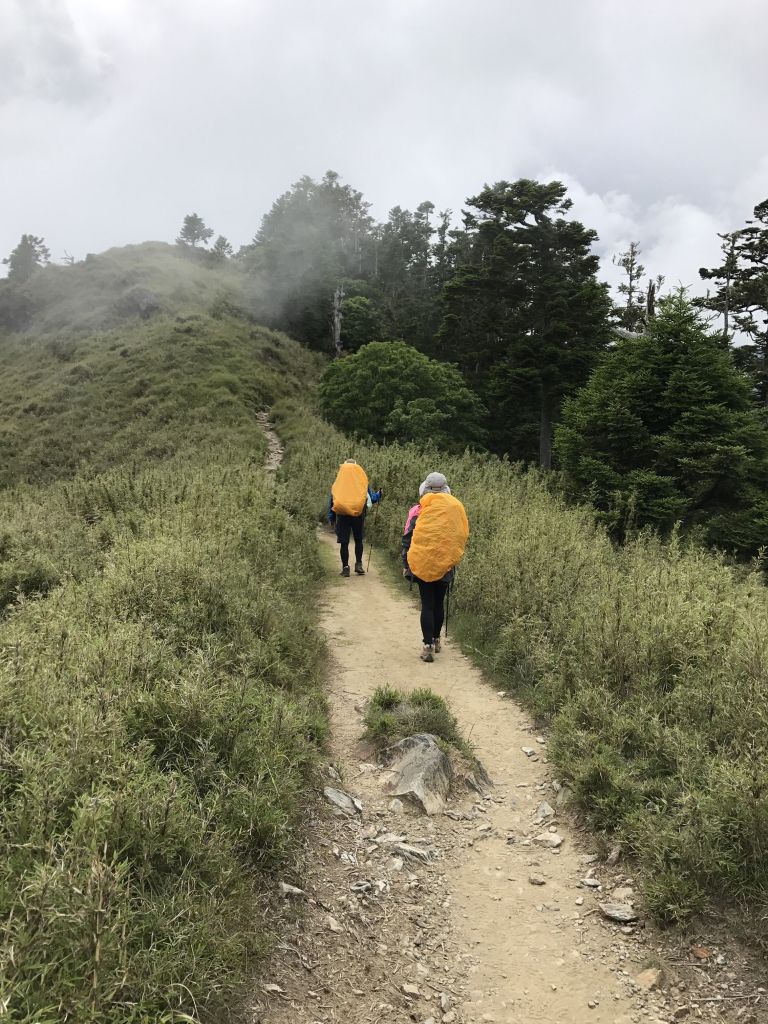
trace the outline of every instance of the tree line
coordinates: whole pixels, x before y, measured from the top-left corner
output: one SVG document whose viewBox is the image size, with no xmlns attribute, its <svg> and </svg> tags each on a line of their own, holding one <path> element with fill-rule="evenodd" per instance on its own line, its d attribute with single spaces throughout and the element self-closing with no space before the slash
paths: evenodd
<svg viewBox="0 0 768 1024">
<path fill-rule="evenodd" d="M 250 243 L 235 251 L 224 235 L 210 245 L 214 233 L 196 212 L 186 216 L 176 242 L 191 257 L 234 263 L 244 276 L 249 311 L 258 319 L 339 358 L 329 369 L 321 393 L 327 415 L 345 429 L 383 440 L 417 439 L 454 447 L 469 444 L 518 460 L 561 469 L 574 496 L 591 499 L 618 536 L 646 523 L 667 530 L 678 521 L 703 532 L 707 540 L 744 551 L 755 551 L 765 539 L 766 411 L 768 404 L 768 200 L 758 205 L 743 227 L 722 235 L 721 265 L 699 270 L 708 294 L 691 300 L 681 292 L 663 295 L 664 276 L 647 274 L 636 241 L 613 259 L 624 273 L 615 299 L 600 279 L 595 232 L 576 219 L 564 184 L 524 179 L 488 185 L 467 200 L 458 227 L 451 212 L 424 201 L 413 212 L 396 205 L 383 223 L 376 222 L 363 195 L 329 171 L 319 181 L 304 176 L 274 202 Z M 43 239 L 26 235 L 8 260 L 11 278 L 21 279 L 50 258 Z"/>
</svg>

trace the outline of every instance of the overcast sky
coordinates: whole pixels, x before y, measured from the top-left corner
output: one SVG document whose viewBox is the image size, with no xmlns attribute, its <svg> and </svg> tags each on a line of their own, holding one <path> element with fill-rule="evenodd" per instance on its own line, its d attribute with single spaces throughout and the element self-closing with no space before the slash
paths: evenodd
<svg viewBox="0 0 768 1024">
<path fill-rule="evenodd" d="M 739 226 L 768 192 L 768 2 L 762 0 L 313 0 L 0 0 L 0 256 L 9 253 L 23 231 L 45 236 L 55 258 L 148 239 L 174 240 L 186 212 L 196 211 L 237 246 L 249 240 L 274 198 L 305 173 L 317 177 L 330 167 L 363 192 L 379 219 L 395 204 L 412 208 L 425 198 L 456 211 L 487 182 L 520 177 L 559 178 L 568 184 L 578 218 L 599 232 L 605 277 L 615 277 L 609 256 L 637 238 L 647 268 L 675 282 L 696 283 L 698 266 L 717 261 L 717 232 Z"/>
</svg>

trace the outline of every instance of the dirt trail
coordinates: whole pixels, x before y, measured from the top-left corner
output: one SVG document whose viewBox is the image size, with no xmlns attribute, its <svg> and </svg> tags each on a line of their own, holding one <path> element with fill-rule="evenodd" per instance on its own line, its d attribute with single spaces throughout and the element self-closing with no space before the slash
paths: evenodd
<svg viewBox="0 0 768 1024">
<path fill-rule="evenodd" d="M 281 952 L 274 958 L 251 1020 L 271 1024 L 392 1022 L 606 1024 L 712 1019 L 763 1020 L 752 1000 L 732 995 L 720 1004 L 719 968 L 693 964 L 689 944 L 672 951 L 645 925 L 624 927 L 605 921 L 597 904 L 616 900 L 614 889 L 633 882 L 595 856 L 596 847 L 561 813 L 544 743 L 514 702 L 497 694 L 450 639 L 433 664 L 421 663 L 417 606 L 378 572 L 376 553 L 368 576 L 339 580 L 337 547 L 325 533 L 321 539 L 330 579 L 322 615 L 334 662 L 331 673 L 332 759 L 325 782 L 361 799 L 362 817 L 337 819 L 325 812 L 311 823 L 307 861 L 290 881 L 303 886 L 306 895 L 287 898 L 302 905 L 284 923 Z M 389 806 L 373 754 L 361 741 L 363 706 L 377 685 L 385 682 L 403 690 L 427 685 L 447 699 L 495 785 L 486 797 L 457 794 L 445 815 L 431 818 Z M 537 808 L 546 799 L 556 811 L 554 824 L 564 843 L 557 853 L 537 847 L 535 839 L 553 823 L 535 823 Z M 392 834 L 438 851 L 433 863 L 409 862 L 390 855 Z M 645 990 L 635 979 L 644 969 L 664 964 L 663 992 Z M 545 884 L 531 884 L 533 874 Z"/>
<path fill-rule="evenodd" d="M 269 417 L 269 412 L 266 410 L 256 413 L 256 418 L 265 436 L 267 447 L 267 452 L 265 456 L 264 467 L 268 473 L 275 472 L 282 464 L 284 453 L 284 449 L 279 437 L 275 431 Z"/>
</svg>

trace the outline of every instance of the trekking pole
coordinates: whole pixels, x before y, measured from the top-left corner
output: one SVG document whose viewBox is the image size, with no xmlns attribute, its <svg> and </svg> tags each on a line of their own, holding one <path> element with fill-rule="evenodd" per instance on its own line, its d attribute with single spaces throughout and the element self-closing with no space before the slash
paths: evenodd
<svg viewBox="0 0 768 1024">
<path fill-rule="evenodd" d="M 445 636 L 448 637 L 449 607 L 450 609 L 450 594 L 455 582 L 456 574 L 454 569 L 454 577 L 449 584 L 446 596 L 445 628 Z"/>
<path fill-rule="evenodd" d="M 382 498 L 380 498 L 375 507 L 373 516 L 373 520 L 371 528 L 373 530 L 376 520 L 378 512 L 379 505 Z M 369 571 L 371 558 L 373 547 L 373 541 L 369 545 L 369 551 L 367 563 L 366 568 L 366 573 Z"/>
</svg>

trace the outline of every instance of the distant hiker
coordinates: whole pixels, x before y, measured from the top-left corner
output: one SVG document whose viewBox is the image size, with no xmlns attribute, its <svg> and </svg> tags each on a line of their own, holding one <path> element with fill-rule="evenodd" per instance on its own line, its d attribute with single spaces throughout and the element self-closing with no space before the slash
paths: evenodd
<svg viewBox="0 0 768 1024">
<path fill-rule="evenodd" d="M 381 500 L 382 490 L 375 491 L 370 488 L 365 470 L 352 459 L 348 459 L 340 466 L 332 487 L 327 512 L 328 520 L 335 528 L 337 540 L 340 546 L 340 552 L 342 567 L 341 576 L 350 577 L 349 558 L 349 541 L 352 534 L 355 545 L 355 573 L 362 576 L 365 572 L 363 565 L 363 528 L 365 515 L 370 507 Z"/>
<path fill-rule="evenodd" d="M 441 633 L 445 617 L 444 606 L 446 595 L 455 575 L 455 567 L 461 561 L 469 534 L 468 520 L 462 503 L 452 496 L 445 475 L 435 472 L 428 475 L 419 488 L 420 501 L 409 510 L 402 538 L 403 574 L 418 584 L 421 599 L 422 661 L 432 662 L 441 648 Z"/>
</svg>

